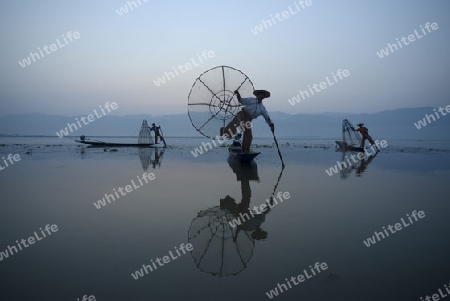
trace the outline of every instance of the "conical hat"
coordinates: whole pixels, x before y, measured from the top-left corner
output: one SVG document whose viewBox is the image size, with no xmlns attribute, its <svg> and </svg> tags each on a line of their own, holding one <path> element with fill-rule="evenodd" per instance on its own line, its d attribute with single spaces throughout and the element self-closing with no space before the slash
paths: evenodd
<svg viewBox="0 0 450 301">
<path fill-rule="evenodd" d="M 263 98 L 269 98 L 270 96 L 270 92 L 269 92 L 265 90 L 254 90 L 253 93 L 257 98 L 258 96 L 258 95 L 262 94 L 263 96 Z"/>
</svg>

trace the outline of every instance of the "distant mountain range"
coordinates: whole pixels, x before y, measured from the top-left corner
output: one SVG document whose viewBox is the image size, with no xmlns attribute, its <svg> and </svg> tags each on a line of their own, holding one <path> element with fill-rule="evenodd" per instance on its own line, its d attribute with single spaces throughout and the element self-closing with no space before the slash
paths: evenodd
<svg viewBox="0 0 450 301">
<path fill-rule="evenodd" d="M 293 115 L 280 112 L 270 112 L 271 117 L 275 124 L 277 137 L 302 137 L 339 138 L 341 134 L 341 120 L 347 118 L 355 125 L 360 122 L 365 123 L 374 139 L 450 140 L 450 116 L 442 116 L 434 121 L 429 122 L 425 119 L 425 114 L 433 114 L 433 108 L 429 107 L 418 108 L 400 109 L 380 112 L 371 114 L 344 114 L 334 113 L 312 114 L 299 114 Z M 143 119 L 145 119 L 150 123 L 160 123 L 166 136 L 178 137 L 201 136 L 192 126 L 187 114 L 178 114 L 176 115 L 153 116 L 147 115 L 128 115 L 122 116 L 108 115 L 102 116 L 101 120 L 90 123 L 68 135 L 70 136 L 137 136 Z M 0 117 L 0 135 L 45 135 L 56 136 L 56 133 L 65 128 L 68 123 L 75 123 L 75 118 L 81 119 L 81 116 L 71 116 L 51 115 L 39 113 L 32 114 L 19 114 Z M 270 131 L 262 116 L 254 122 L 254 136 L 267 137 L 271 136 Z M 413 124 L 420 120 L 428 125 L 419 129 Z"/>
</svg>

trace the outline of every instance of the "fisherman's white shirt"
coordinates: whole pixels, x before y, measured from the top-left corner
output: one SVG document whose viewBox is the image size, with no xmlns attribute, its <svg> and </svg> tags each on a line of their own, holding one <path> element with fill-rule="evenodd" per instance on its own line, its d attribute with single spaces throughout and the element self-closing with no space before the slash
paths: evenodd
<svg viewBox="0 0 450 301">
<path fill-rule="evenodd" d="M 241 99 L 240 103 L 244 105 L 244 109 L 252 116 L 253 120 L 261 115 L 263 116 L 267 124 L 269 125 L 272 123 L 268 113 L 265 107 L 262 103 L 258 103 L 258 99 L 250 97 L 251 98 L 241 98 Z"/>
</svg>

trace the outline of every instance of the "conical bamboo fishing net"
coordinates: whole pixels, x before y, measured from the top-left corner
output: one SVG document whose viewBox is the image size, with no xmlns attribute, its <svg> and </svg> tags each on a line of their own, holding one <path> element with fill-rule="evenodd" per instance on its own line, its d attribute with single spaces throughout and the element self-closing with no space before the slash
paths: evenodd
<svg viewBox="0 0 450 301">
<path fill-rule="evenodd" d="M 146 120 L 143 120 L 143 122 L 139 133 L 138 144 L 154 144 L 154 142 L 153 137 L 152 137 L 150 128 Z"/>
<path fill-rule="evenodd" d="M 233 91 L 238 90 L 243 97 L 253 97 L 253 93 L 254 89 L 253 84 L 247 76 L 239 70 L 228 66 L 217 66 L 203 73 L 197 78 L 192 87 L 188 97 L 188 112 L 191 122 L 195 129 L 203 135 L 210 138 L 214 138 L 218 136 L 220 127 L 225 127 L 236 115 L 239 111 L 241 105 Z"/>
<path fill-rule="evenodd" d="M 346 142 L 346 146 L 350 146 L 359 148 L 361 144 L 361 136 L 358 131 L 357 133 L 352 129 L 353 127 L 349 120 L 345 119 L 342 122 L 342 139 L 345 144 Z"/>
</svg>

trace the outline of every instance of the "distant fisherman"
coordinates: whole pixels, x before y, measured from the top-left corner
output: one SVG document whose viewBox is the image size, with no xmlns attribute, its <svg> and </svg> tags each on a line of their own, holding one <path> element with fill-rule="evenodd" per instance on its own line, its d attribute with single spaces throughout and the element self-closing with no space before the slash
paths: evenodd
<svg viewBox="0 0 450 301">
<path fill-rule="evenodd" d="M 357 124 L 357 125 L 359 128 L 355 130 L 352 126 L 352 130 L 355 131 L 360 132 L 363 138 L 361 142 L 361 148 L 364 148 L 365 144 L 365 140 L 369 140 L 369 141 L 371 145 L 375 145 L 375 143 L 372 138 L 368 133 L 368 128 L 364 127 L 364 124 L 362 123 Z M 377 145 L 377 151 L 381 151 L 380 150 Z"/>
<path fill-rule="evenodd" d="M 152 128 L 151 126 L 150 130 L 155 132 L 155 144 L 158 144 L 158 136 L 163 142 L 166 147 L 166 144 L 164 138 L 161 134 L 160 131 L 161 127 L 160 126 L 156 126 L 155 123 L 152 123 Z"/>
<path fill-rule="evenodd" d="M 263 116 L 266 122 L 270 127 L 272 132 L 274 132 L 274 126 L 265 107 L 262 103 L 262 99 L 270 97 L 270 92 L 263 90 L 255 90 L 253 93 L 256 98 L 251 97 L 249 98 L 241 98 L 239 91 L 233 91 L 237 96 L 239 103 L 245 105 L 240 112 L 238 112 L 236 116 L 227 126 L 220 129 L 220 135 L 222 136 L 226 135 L 227 138 L 231 138 L 228 132 L 232 136 L 236 135 L 238 126 L 244 124 L 246 125 L 244 132 L 242 147 L 243 153 L 249 153 L 253 136 L 252 135 L 252 128 L 247 126 L 247 122 L 251 122 L 254 118 L 255 119 L 261 115 Z"/>
</svg>

